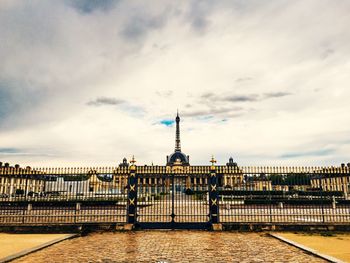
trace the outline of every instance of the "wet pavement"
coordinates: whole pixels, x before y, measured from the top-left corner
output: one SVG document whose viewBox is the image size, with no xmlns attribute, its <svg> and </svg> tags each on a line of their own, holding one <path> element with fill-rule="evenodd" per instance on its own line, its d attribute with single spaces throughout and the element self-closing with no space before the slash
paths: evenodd
<svg viewBox="0 0 350 263">
<path fill-rule="evenodd" d="M 135 232 L 117 232 L 93 233 L 86 236 L 64 241 L 42 250 L 21 258 L 13 262 L 26 262 L 30 263 L 49 262 L 101 262 L 105 263 L 114 262 L 233 262 L 326 262 L 321 259 L 308 254 L 294 247 L 288 245 L 268 236 L 264 233 L 213 232 L 203 231 L 139 231 Z"/>
</svg>

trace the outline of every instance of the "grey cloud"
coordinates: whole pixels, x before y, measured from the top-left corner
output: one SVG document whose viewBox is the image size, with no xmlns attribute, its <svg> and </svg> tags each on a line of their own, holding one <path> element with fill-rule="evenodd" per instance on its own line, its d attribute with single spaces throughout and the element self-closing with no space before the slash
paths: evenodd
<svg viewBox="0 0 350 263">
<path fill-rule="evenodd" d="M 125 103 L 125 101 L 120 99 L 113 98 L 107 97 L 100 97 L 94 100 L 90 100 L 92 101 L 87 102 L 87 105 L 91 106 L 95 106 L 112 105 L 119 105 Z"/>
<path fill-rule="evenodd" d="M 336 149 L 321 149 L 323 150 L 319 150 L 304 152 L 298 152 L 282 154 L 280 157 L 281 158 L 296 158 L 300 157 L 315 156 L 325 156 L 330 154 L 336 151 L 334 150 Z"/>
<path fill-rule="evenodd" d="M 281 136 L 281 129 L 273 129 L 274 125 L 282 126 L 289 116 L 284 113 L 293 112 L 295 125 L 302 127 L 311 121 L 321 119 L 348 122 L 347 114 L 335 114 L 349 109 L 344 98 L 349 96 L 347 66 L 349 54 L 348 15 L 349 3 L 326 1 L 295 1 L 287 2 L 252 0 L 247 1 L 235 0 L 230 1 L 192 0 L 179 3 L 169 2 L 146 3 L 131 1 L 101 1 L 95 0 L 29 1 L 25 4 L 10 0 L 0 5 L 0 33 L 2 40 L 0 44 L 0 79 L 12 79 L 6 83 L 0 83 L 0 114 L 1 140 L 6 140 L 2 147 L 37 145 L 72 148 L 69 144 L 51 140 L 51 130 L 57 131 L 56 127 L 70 127 L 72 119 L 67 117 L 73 111 L 78 113 L 89 107 L 98 115 L 102 105 L 109 105 L 110 112 L 103 118 L 109 118 L 117 112 L 121 118 L 130 112 L 138 116 L 145 113 L 145 120 L 184 103 L 183 109 L 188 116 L 212 115 L 216 120 L 243 114 L 250 130 L 268 128 L 273 136 Z M 305 94 L 295 97 L 295 103 L 286 103 L 284 110 L 273 121 L 269 118 L 281 104 L 276 102 L 288 100 L 291 96 L 279 94 L 265 94 L 272 91 L 274 83 L 286 83 L 285 91 L 303 90 Z M 157 86 L 166 86 L 170 79 L 174 80 L 168 87 L 176 87 L 173 97 L 154 103 L 155 90 L 160 90 Z M 60 135 L 63 141 L 72 140 L 71 145 L 85 152 L 85 141 L 73 140 L 79 130 L 66 128 Z M 286 147 L 296 141 L 302 141 L 309 133 L 313 136 L 321 131 L 317 124 L 306 131 L 295 134 L 295 139 L 286 141 Z M 261 101 L 270 105 L 256 115 L 247 113 L 250 107 L 260 106 Z M 122 134 L 123 130 L 113 126 L 118 136 L 113 131 L 107 146 L 111 144 L 110 139 L 128 137 L 132 134 Z M 205 90 L 213 93 L 201 96 L 187 96 L 187 83 L 196 87 L 190 92 L 201 95 Z M 138 128 L 138 122 L 132 122 L 125 118 L 125 130 L 133 131 Z M 31 128 L 26 126 L 30 121 L 41 134 L 26 141 L 27 136 L 32 135 Z M 308 90 L 316 87 L 319 91 L 317 100 L 309 99 L 309 103 L 298 103 L 313 97 Z M 192 65 L 188 61 L 198 63 L 198 74 L 184 74 Z M 329 141 L 335 140 L 330 131 L 345 127 L 334 125 L 325 129 Z M 117 153 L 133 151 L 130 142 L 125 139 L 126 148 L 119 147 Z M 102 94 L 124 94 L 114 99 L 97 99 Z M 145 110 L 119 100 L 128 98 L 131 93 L 130 101 L 142 106 Z M 240 145 L 241 149 L 259 142 L 253 134 L 250 143 Z M 17 132 L 10 132 L 14 122 L 23 125 Z M 2 7 L 7 3 L 16 2 L 20 4 L 7 9 Z M 169 49 L 165 52 L 158 50 L 164 43 L 169 43 Z M 305 149 L 319 149 L 313 145 L 293 154 L 305 154 Z M 74 122 L 84 121 L 81 114 L 76 114 Z M 145 46 L 133 46 L 141 37 Z M 207 33 L 199 42 L 196 33 Z M 46 93 L 32 86 L 41 84 Z M 345 154 L 350 151 L 342 145 L 338 145 Z M 262 81 L 259 86 L 250 85 L 258 79 Z M 319 16 L 311 16 L 314 9 L 319 10 Z M 177 8 L 180 13 L 177 17 L 171 12 Z M 162 28 L 161 34 L 148 34 Z M 330 110 L 321 113 L 319 108 L 326 107 Z M 164 65 L 168 66 L 165 74 L 158 74 L 164 69 Z M 232 87 L 239 88 L 229 91 L 222 86 Z M 243 106 L 240 111 L 229 106 Z M 148 150 L 147 140 L 140 140 Z M 154 43 L 159 44 L 153 50 L 149 47 Z M 110 154 L 105 146 L 101 152 Z M 239 132 L 246 133 L 243 124 Z M 215 90 L 212 85 L 216 80 L 218 84 Z M 322 55 L 331 59 L 321 61 Z M 98 140 L 94 140 L 94 147 L 98 147 Z M 82 155 L 81 161 L 90 161 Z M 77 100 L 82 101 L 82 105 L 76 105 Z M 114 146 L 111 154 L 116 154 Z"/>
<path fill-rule="evenodd" d="M 214 115 L 229 114 L 233 112 L 237 112 L 243 110 L 243 108 L 239 107 L 229 107 L 227 108 L 212 108 L 205 110 L 201 110 L 185 111 L 181 113 L 182 116 L 195 117 L 201 117 L 203 116 Z"/>
<path fill-rule="evenodd" d="M 0 84 L 0 119 L 3 119 L 7 114 L 11 112 L 11 108 L 13 107 L 15 103 L 13 103 L 12 99 L 12 95 L 9 89 L 4 88 L 1 84 L 1 81 Z"/>
<path fill-rule="evenodd" d="M 258 95 L 256 94 L 253 94 L 249 95 L 241 95 L 229 96 L 225 98 L 221 99 L 223 100 L 233 102 L 250 102 L 257 101 L 258 99 Z"/>
<path fill-rule="evenodd" d="M 288 96 L 293 94 L 292 93 L 286 92 L 272 92 L 270 93 L 264 93 L 265 98 L 276 98 Z"/>
<path fill-rule="evenodd" d="M 15 148 L 0 148 L 0 153 L 3 154 L 9 154 L 18 153 L 19 151 L 19 149 Z"/>
<path fill-rule="evenodd" d="M 205 99 L 214 97 L 216 95 L 214 93 L 208 92 L 209 93 L 205 93 L 201 95 L 201 98 L 205 98 Z"/>
<path fill-rule="evenodd" d="M 208 27 L 209 23 L 208 19 L 207 19 L 203 17 L 197 16 L 199 17 L 195 17 L 192 22 L 192 27 L 196 29 L 198 31 L 202 32 Z"/>
<path fill-rule="evenodd" d="M 96 11 L 106 11 L 110 10 L 115 7 L 115 5 L 121 0 L 68 0 L 67 2 L 74 8 L 80 12 L 88 14 L 92 13 Z"/>
<path fill-rule="evenodd" d="M 36 107 L 40 106 L 44 97 L 47 96 L 47 92 L 41 89 L 39 90 L 37 87 L 31 86 L 27 83 L 17 80 L 4 80 L 0 79 L 0 126 L 13 127 L 21 123 L 23 124 L 26 116 L 32 112 L 35 111 Z"/>
<path fill-rule="evenodd" d="M 4 157 L 11 156 L 11 157 L 13 156 L 19 157 L 21 156 L 26 157 L 30 156 L 33 157 L 51 157 L 58 156 L 57 154 L 53 154 L 42 152 L 34 153 L 36 152 L 25 152 L 7 153 L 1 153 L 0 151 L 0 155 Z"/>
<path fill-rule="evenodd" d="M 46 150 L 40 149 L 40 150 L 33 148 L 34 149 L 17 148 L 9 147 L 7 148 L 0 148 L 0 155 L 4 158 L 8 156 L 43 156 L 57 156 L 57 153 L 53 151 L 50 149 L 44 149 Z"/>
<path fill-rule="evenodd" d="M 144 108 L 143 108 L 139 106 L 130 104 L 129 102 L 124 100 L 110 97 L 99 97 L 94 100 L 91 100 L 85 104 L 89 105 L 88 106 L 100 107 L 98 106 L 118 106 L 119 109 L 123 111 L 128 113 L 130 115 L 136 117 L 141 117 L 143 116 L 145 112 Z"/>
<path fill-rule="evenodd" d="M 220 102 L 225 102 L 223 101 L 230 102 L 252 102 L 261 101 L 270 98 L 275 98 L 284 97 L 292 94 L 288 92 L 272 92 L 268 93 L 265 93 L 261 95 L 257 94 L 237 95 L 227 95 L 223 94 L 219 95 L 215 95 L 214 93 L 205 93 L 199 96 L 206 104 L 209 100 L 211 104 L 215 102 L 215 101 Z"/>
<path fill-rule="evenodd" d="M 208 17 L 213 10 L 214 2 L 212 1 L 192 1 L 190 4 L 188 12 L 186 19 L 187 19 L 191 26 L 196 32 L 201 33 L 205 32 L 210 24 L 210 19 L 209 21 Z"/>
<path fill-rule="evenodd" d="M 199 103 L 207 106 L 208 110 L 200 110 L 196 111 L 194 110 L 186 112 L 185 113 L 186 116 L 191 116 L 216 115 L 220 115 L 228 118 L 231 117 L 237 117 L 251 110 L 245 109 L 245 112 L 243 107 L 228 107 L 233 103 L 256 102 L 265 100 L 271 98 L 277 98 L 287 96 L 291 94 L 287 92 L 275 92 L 260 94 L 235 95 L 231 95 L 221 94 L 217 95 L 212 92 L 206 92 L 199 96 Z M 216 108 L 217 105 L 224 106 L 220 108 Z"/>
<path fill-rule="evenodd" d="M 160 28 L 165 24 L 165 16 L 149 17 L 136 16 L 127 21 L 121 33 L 126 39 L 133 40 L 138 39 L 145 35 L 148 31 Z"/>
<path fill-rule="evenodd" d="M 327 48 L 322 52 L 321 57 L 323 59 L 327 59 L 327 58 L 335 53 L 335 50 L 331 48 Z"/>
<path fill-rule="evenodd" d="M 160 45 L 156 43 L 155 42 L 152 46 L 152 48 L 160 50 L 165 50 L 169 48 L 169 45 L 165 44 L 164 45 Z"/>
<path fill-rule="evenodd" d="M 211 114 L 210 111 L 206 110 L 196 110 L 192 111 L 183 111 L 181 114 L 181 116 L 188 117 L 195 117 L 209 115 Z"/>
<path fill-rule="evenodd" d="M 213 13 L 224 10 L 230 10 L 235 13 L 248 13 L 254 9 L 258 8 L 259 6 L 263 5 L 263 1 L 256 0 L 248 1 L 235 0 L 233 1 L 222 1 L 202 0 L 200 1 L 194 0 L 190 2 L 187 13 L 185 18 L 187 23 L 189 23 L 192 29 L 196 32 L 200 34 L 207 32 L 209 27 L 211 23 L 210 17 Z"/>
</svg>

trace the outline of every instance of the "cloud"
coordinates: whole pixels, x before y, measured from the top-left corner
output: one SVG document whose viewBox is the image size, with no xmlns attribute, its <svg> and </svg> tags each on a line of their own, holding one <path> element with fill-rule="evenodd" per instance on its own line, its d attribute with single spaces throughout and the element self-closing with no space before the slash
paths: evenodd
<svg viewBox="0 0 350 263">
<path fill-rule="evenodd" d="M 15 148 L 0 148 L 0 154 L 9 154 L 18 153 L 19 151 L 19 149 Z"/>
<path fill-rule="evenodd" d="M 35 113 L 38 108 L 42 105 L 42 101 L 47 95 L 47 91 L 35 86 L 34 87 L 25 82 L 20 80 L 6 79 L 1 79 L 1 72 L 0 75 L 0 127 L 9 129 L 18 125 L 26 124 L 26 118 Z M 16 118 L 16 116 L 22 116 L 21 119 Z"/>
<path fill-rule="evenodd" d="M 209 92 L 202 94 L 201 97 L 202 98 L 206 99 L 215 97 L 215 94 L 211 92 Z"/>
<path fill-rule="evenodd" d="M 211 24 L 210 17 L 215 7 L 215 3 L 212 1 L 190 1 L 190 3 L 186 18 L 192 29 L 197 33 L 202 34 L 206 32 Z"/>
<path fill-rule="evenodd" d="M 229 96 L 220 100 L 223 100 L 233 102 L 253 102 L 258 100 L 258 95 L 254 94 L 249 94 L 251 95 L 239 95 Z"/>
<path fill-rule="evenodd" d="M 131 103 L 122 99 L 119 99 L 111 97 L 98 97 L 97 99 L 91 100 L 86 103 L 86 105 L 95 107 L 106 106 L 117 106 L 119 110 L 125 112 L 131 116 L 139 118 L 143 116 L 145 112 L 144 108 L 140 106 L 131 104 Z"/>
<path fill-rule="evenodd" d="M 67 3 L 73 7 L 80 12 L 88 14 L 98 11 L 103 11 L 105 12 L 110 10 L 115 7 L 115 5 L 121 0 L 67 0 Z"/>
<path fill-rule="evenodd" d="M 132 40 L 137 40 L 144 36 L 150 31 L 153 30 L 158 29 L 164 25 L 165 21 L 164 17 L 160 16 L 156 17 L 134 17 L 127 22 L 121 32 L 122 36 L 123 36 L 127 39 Z"/>
<path fill-rule="evenodd" d="M 335 50 L 331 48 L 326 48 L 321 56 L 322 59 L 326 59 L 333 55 L 335 52 Z"/>
<path fill-rule="evenodd" d="M 10 112 L 13 107 L 13 104 L 11 92 L 10 90 L 2 86 L 0 82 L 0 106 L 1 104 L 0 111 L 0 119 L 6 118 L 6 117 Z"/>
<path fill-rule="evenodd" d="M 331 154 L 335 152 L 335 149 L 323 149 L 319 150 L 304 152 L 298 152 L 282 154 L 280 157 L 283 158 L 287 158 L 285 159 L 292 158 L 309 157 L 322 156 L 326 156 Z"/>
<path fill-rule="evenodd" d="M 45 156 L 50 157 L 55 156 L 55 154 L 49 151 L 46 152 L 38 150 L 39 149 L 26 149 L 14 148 L 8 147 L 10 148 L 0 148 L 0 155 L 3 156 L 18 156 L 18 157 L 22 156 L 26 157 L 27 156 L 37 156 L 35 157 Z"/>
<path fill-rule="evenodd" d="M 236 113 L 242 110 L 244 108 L 240 107 L 230 107 L 226 108 L 212 108 L 200 110 L 189 110 L 191 111 L 186 110 L 181 113 L 182 116 L 193 117 L 202 117 L 210 115 L 221 115 L 223 114 L 227 116 L 227 114 L 229 114 L 228 116 L 237 116 L 240 114 L 234 115 L 236 114 L 232 115 L 230 114 L 234 112 Z"/>
<path fill-rule="evenodd" d="M 272 92 L 270 93 L 266 93 L 264 94 L 265 98 L 278 98 L 288 96 L 293 94 L 289 92 Z"/>
<path fill-rule="evenodd" d="M 268 92 L 270 93 L 258 94 L 237 95 L 231 95 L 223 94 L 217 95 L 213 93 L 205 93 L 199 96 L 205 100 L 209 100 L 213 102 L 217 101 L 240 102 L 253 102 L 262 101 L 266 99 L 273 98 L 278 98 L 287 96 L 292 95 L 290 92 Z"/>
<path fill-rule="evenodd" d="M 242 115 L 251 111 L 253 109 L 248 107 L 238 106 L 232 107 L 232 103 L 248 103 L 252 102 L 255 103 L 262 102 L 267 99 L 274 98 L 279 98 L 291 95 L 291 93 L 287 92 L 272 92 L 261 94 L 234 95 L 230 95 L 226 93 L 216 94 L 212 92 L 205 92 L 199 96 L 199 104 L 203 105 L 207 107 L 207 109 L 191 109 L 189 112 L 188 110 L 184 112 L 184 116 L 191 116 L 216 115 L 222 118 L 234 118 Z"/>
<path fill-rule="evenodd" d="M 229 155 L 238 156 L 240 165 L 265 164 L 302 165 L 333 164 L 345 162 L 350 153 L 350 144 L 338 143 L 339 138 L 346 139 L 349 133 L 345 124 L 350 122 L 350 106 L 346 99 L 350 96 L 349 83 L 350 34 L 348 29 L 350 2 L 346 1 L 235 1 L 158 1 L 154 4 L 138 1 L 78 1 L 36 1 L 4 0 L 0 6 L 0 58 L 0 145 L 6 149 L 18 149 L 18 154 L 4 152 L 1 157 L 6 161 L 26 165 L 113 165 L 123 157 L 135 154 L 140 164 L 153 162 L 164 165 L 164 157 L 173 147 L 173 129 L 165 129 L 159 121 L 170 120 L 180 108 L 183 145 L 193 164 L 208 163 L 209 154 L 216 154 L 219 163 L 226 163 Z M 314 149 L 335 149 L 328 154 L 317 154 Z M 314 17 L 313 10 L 318 10 L 318 15 Z"/>
<path fill-rule="evenodd" d="M 125 103 L 125 101 L 121 99 L 112 98 L 108 97 L 100 97 L 93 100 L 89 100 L 91 101 L 87 102 L 87 105 L 92 106 L 97 106 L 110 105 L 114 106 L 115 105 L 120 105 L 124 103 Z"/>
</svg>

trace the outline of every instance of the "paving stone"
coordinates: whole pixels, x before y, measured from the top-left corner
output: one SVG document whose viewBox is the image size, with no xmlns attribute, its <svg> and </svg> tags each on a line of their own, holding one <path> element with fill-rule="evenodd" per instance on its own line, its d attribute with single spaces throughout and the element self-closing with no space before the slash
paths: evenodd
<svg viewBox="0 0 350 263">
<path fill-rule="evenodd" d="M 277 262 L 305 262 L 309 263 L 318 262 L 327 262 L 320 259 L 270 237 L 263 233 L 216 232 L 198 231 L 138 231 L 136 232 L 94 233 L 87 236 L 65 241 L 19 259 L 13 262 L 26 262 L 30 263 L 51 262 L 99 262 L 104 263 L 127 262 L 155 262 L 164 263 L 187 262 Z"/>
</svg>

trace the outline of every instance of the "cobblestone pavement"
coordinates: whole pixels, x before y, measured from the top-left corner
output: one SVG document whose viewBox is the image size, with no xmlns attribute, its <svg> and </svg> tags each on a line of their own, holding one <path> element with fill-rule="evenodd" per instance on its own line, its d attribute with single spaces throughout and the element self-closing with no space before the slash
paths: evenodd
<svg viewBox="0 0 350 263">
<path fill-rule="evenodd" d="M 306 262 L 310 263 L 315 262 L 325 262 L 298 249 L 281 242 L 264 234 L 252 233 L 220 232 L 194 231 L 138 231 L 138 232 L 94 233 L 87 236 L 64 241 L 60 243 L 19 259 L 14 262 L 40 263 L 38 262 L 101 262 L 105 263 L 114 262 Z"/>
</svg>

